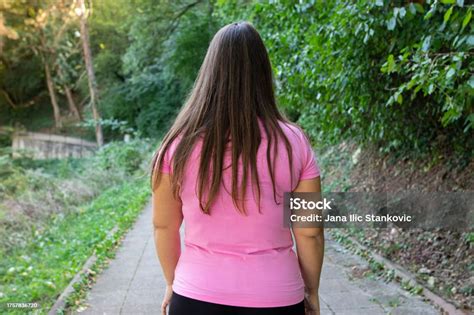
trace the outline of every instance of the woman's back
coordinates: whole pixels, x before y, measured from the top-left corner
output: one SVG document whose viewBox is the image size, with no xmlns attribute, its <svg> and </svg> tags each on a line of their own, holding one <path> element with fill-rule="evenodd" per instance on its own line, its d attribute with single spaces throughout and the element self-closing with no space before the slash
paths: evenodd
<svg viewBox="0 0 474 315">
<path fill-rule="evenodd" d="M 303 300 L 304 286 L 300 273 L 296 256 L 292 249 L 293 243 L 290 229 L 283 224 L 283 194 L 294 190 L 299 181 L 319 177 L 319 170 L 310 145 L 302 131 L 289 123 L 279 122 L 282 130 L 292 147 L 292 169 L 289 168 L 289 158 L 283 139 L 278 139 L 275 153 L 270 155 L 274 169 L 275 196 L 270 172 L 268 168 L 267 150 L 268 144 L 263 124 L 259 119 L 261 139 L 256 158 L 260 191 L 260 208 L 256 194 L 249 177 L 245 204 L 246 214 L 242 214 L 235 206 L 230 192 L 232 184 L 231 141 L 224 156 L 224 164 L 221 187 L 210 209 L 210 214 L 206 214 L 201 211 L 197 188 L 202 141 L 197 141 L 186 164 L 181 185 L 180 194 L 185 225 L 185 248 L 179 259 L 175 274 L 173 288 L 176 293 L 200 300 L 221 304 L 252 307 L 271 307 L 295 304 Z M 172 173 L 171 161 L 179 138 L 177 138 L 166 151 L 161 169 L 162 173 Z"/>
<path fill-rule="evenodd" d="M 167 284 L 161 312 L 166 313 L 167 304 L 171 303 L 170 314 L 176 315 L 191 314 L 301 314 L 305 312 L 303 301 L 306 292 L 313 309 L 317 309 L 317 293 L 323 253 L 323 232 L 321 228 L 293 229 L 297 250 L 304 253 L 296 258 L 290 228 L 284 225 L 283 197 L 285 192 L 320 192 L 319 170 L 310 145 L 300 128 L 289 123 L 279 111 L 275 97 L 272 67 L 262 38 L 250 23 L 240 22 L 224 26 L 213 37 L 192 90 L 154 157 L 152 164 L 153 218 L 157 251 Z M 181 251 L 179 230 L 184 220 L 185 229 L 184 250 Z"/>
</svg>

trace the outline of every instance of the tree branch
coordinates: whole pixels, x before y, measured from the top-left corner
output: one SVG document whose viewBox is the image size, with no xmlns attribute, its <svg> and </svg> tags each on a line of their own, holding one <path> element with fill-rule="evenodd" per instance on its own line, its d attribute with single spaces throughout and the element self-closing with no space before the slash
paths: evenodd
<svg viewBox="0 0 474 315">
<path fill-rule="evenodd" d="M 198 0 L 194 2 L 189 4 L 180 10 L 176 16 L 171 19 L 170 26 L 166 32 L 166 38 L 167 40 L 176 29 L 179 26 L 180 18 L 190 10 L 198 4 L 202 2 L 202 0 Z"/>
<path fill-rule="evenodd" d="M 41 93 L 39 94 L 29 101 L 25 103 L 17 104 L 13 101 L 11 97 L 6 90 L 2 89 L 0 91 L 0 95 L 4 95 L 3 96 L 6 101 L 11 107 L 15 109 L 31 107 L 31 106 L 35 105 L 36 102 L 38 98 L 42 97 Z"/>
</svg>

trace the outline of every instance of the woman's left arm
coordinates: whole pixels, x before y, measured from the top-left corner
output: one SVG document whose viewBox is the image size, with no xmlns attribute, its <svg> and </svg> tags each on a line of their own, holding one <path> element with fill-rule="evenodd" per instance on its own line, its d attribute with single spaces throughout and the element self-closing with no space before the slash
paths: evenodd
<svg viewBox="0 0 474 315">
<path fill-rule="evenodd" d="M 173 196 L 170 176 L 167 174 L 162 174 L 161 179 L 159 184 L 153 192 L 152 197 L 154 235 L 156 250 L 163 272 L 167 284 L 165 296 L 162 305 L 162 314 L 166 314 L 166 310 L 171 298 L 175 270 L 181 251 L 180 235 L 179 230 L 183 220 L 182 207 L 181 200 L 177 199 Z"/>
</svg>

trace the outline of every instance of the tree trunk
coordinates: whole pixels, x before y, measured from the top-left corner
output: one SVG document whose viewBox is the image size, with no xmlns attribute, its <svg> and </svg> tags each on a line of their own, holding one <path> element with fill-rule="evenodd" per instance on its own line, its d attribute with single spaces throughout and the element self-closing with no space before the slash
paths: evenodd
<svg viewBox="0 0 474 315">
<path fill-rule="evenodd" d="M 82 118 L 80 112 L 76 103 L 73 97 L 73 95 L 71 89 L 67 83 L 66 84 L 64 73 L 59 65 L 57 68 L 57 73 L 63 83 L 62 85 L 68 102 L 69 111 L 80 121 Z"/>
<path fill-rule="evenodd" d="M 47 56 L 45 56 L 45 51 L 47 51 L 46 47 L 47 47 L 44 34 L 40 29 L 40 39 L 41 47 L 39 55 L 43 64 L 45 73 L 47 86 L 53 110 L 55 122 L 55 126 L 58 128 L 62 127 L 62 124 L 60 110 L 58 103 L 53 80 Z"/>
<path fill-rule="evenodd" d="M 76 103 L 75 102 L 72 93 L 71 89 L 66 85 L 63 86 L 68 102 L 68 104 L 70 112 L 73 113 L 76 118 L 80 121 L 82 118 Z"/>
<path fill-rule="evenodd" d="M 99 146 L 103 146 L 103 136 L 102 129 L 100 121 L 101 117 L 97 108 L 97 87 L 93 65 L 92 60 L 92 56 L 89 43 L 89 36 L 87 23 L 87 19 L 86 8 L 83 0 L 78 0 L 77 4 L 80 13 L 80 30 L 83 49 L 84 59 L 86 67 L 88 78 L 90 98 L 91 105 L 93 113 L 93 117 L 95 122 L 96 139 Z"/>
<path fill-rule="evenodd" d="M 51 103 L 53 108 L 55 123 L 56 128 L 62 127 L 62 123 L 60 113 L 60 109 L 58 104 L 57 101 L 56 93 L 54 89 L 54 85 L 50 69 L 48 62 L 44 59 L 44 67 L 46 78 L 48 91 L 50 96 Z"/>
</svg>

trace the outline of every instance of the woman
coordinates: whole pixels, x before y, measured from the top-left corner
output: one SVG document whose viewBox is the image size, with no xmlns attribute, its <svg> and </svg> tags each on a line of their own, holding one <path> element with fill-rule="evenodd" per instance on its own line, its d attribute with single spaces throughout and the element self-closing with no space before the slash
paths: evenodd
<svg viewBox="0 0 474 315">
<path fill-rule="evenodd" d="M 162 143 L 153 160 L 152 180 L 153 192 L 153 218 L 156 248 L 167 284 L 165 296 L 162 305 L 162 313 L 166 314 L 168 306 L 170 315 L 283 314 L 319 314 L 318 288 L 324 249 L 324 237 L 322 228 L 293 228 L 298 257 L 293 250 L 293 241 L 290 229 L 284 226 L 282 197 L 284 192 L 320 192 L 319 169 L 309 142 L 300 128 L 287 121 L 278 110 L 275 101 L 271 66 L 265 46 L 257 31 L 247 21 L 224 26 L 213 38 L 189 98 Z M 184 219 L 184 252 L 182 252 L 179 229 Z"/>
</svg>

